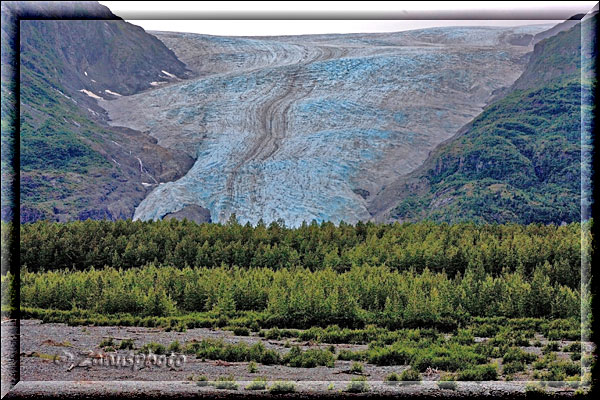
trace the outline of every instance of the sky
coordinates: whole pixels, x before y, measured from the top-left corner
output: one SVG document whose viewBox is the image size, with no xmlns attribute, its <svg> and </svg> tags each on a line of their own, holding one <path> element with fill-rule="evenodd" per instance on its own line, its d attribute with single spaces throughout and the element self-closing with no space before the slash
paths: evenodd
<svg viewBox="0 0 600 400">
<path fill-rule="evenodd" d="M 511 26 L 537 24 L 557 23 L 574 14 L 588 12 L 597 2 L 591 1 L 564 2 L 560 1 L 533 1 L 527 2 L 505 1 L 470 2 L 425 2 L 421 1 L 405 2 L 257 2 L 198 2 L 176 1 L 163 2 L 157 1 L 138 2 L 132 1 L 99 1 L 118 16 L 147 30 L 187 32 L 228 36 L 259 36 L 338 33 L 392 32 L 438 26 Z"/>
</svg>

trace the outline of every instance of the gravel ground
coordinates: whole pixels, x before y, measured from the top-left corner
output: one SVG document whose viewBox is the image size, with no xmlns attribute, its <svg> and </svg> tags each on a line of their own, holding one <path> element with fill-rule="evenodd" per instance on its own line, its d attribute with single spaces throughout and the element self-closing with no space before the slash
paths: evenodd
<svg viewBox="0 0 600 400">
<path fill-rule="evenodd" d="M 320 395 L 345 397 L 349 394 L 344 391 L 351 378 L 359 375 L 349 373 L 352 361 L 336 361 L 334 367 L 296 368 L 278 365 L 266 366 L 259 363 L 257 373 L 248 373 L 248 362 L 235 363 L 197 359 L 193 356 L 167 356 L 159 362 L 146 362 L 138 357 L 137 362 L 131 362 L 136 356 L 134 352 L 122 350 L 106 354 L 97 346 L 104 338 L 114 337 L 117 344 L 123 338 L 133 338 L 136 348 L 150 342 L 157 342 L 166 346 L 176 339 L 181 343 L 209 338 L 220 339 L 230 343 L 245 342 L 252 344 L 262 340 L 265 346 L 283 354 L 290 349 L 285 347 L 285 341 L 267 340 L 257 336 L 235 336 L 232 332 L 205 328 L 191 329 L 185 332 L 167 332 L 154 328 L 132 327 L 109 327 L 71 326 L 55 323 L 43 323 L 37 320 L 21 320 L 20 381 L 6 398 L 24 398 L 51 393 L 63 397 L 92 394 L 120 394 L 133 397 L 155 393 L 164 396 L 176 395 L 184 397 L 221 394 L 226 397 L 244 394 L 266 394 L 266 391 L 250 391 L 245 389 L 249 381 L 257 377 L 265 377 L 270 381 L 295 381 L 297 394 L 307 397 Z M 382 381 L 391 372 L 401 373 L 408 366 L 376 366 L 364 363 L 364 375 L 368 378 L 369 393 L 389 395 L 421 395 L 426 396 L 469 395 L 473 394 L 493 396 L 511 393 L 525 393 L 526 380 L 506 382 L 458 382 L 456 390 L 440 389 L 434 381 L 439 378 L 439 373 L 423 374 L 423 383 L 391 386 Z M 205 375 L 211 380 L 227 375 L 234 376 L 239 386 L 237 391 L 218 390 L 210 386 L 201 387 L 187 380 L 190 375 L 198 376 Z M 4 357 L 14 337 L 14 323 L 2 323 L 2 394 L 8 387 L 5 372 L 16 360 Z M 99 362 L 101 355 L 120 356 L 123 361 L 129 354 L 132 358 L 124 365 L 109 365 Z M 567 387 L 553 387 L 547 386 L 544 390 L 562 394 L 572 394 L 574 389 Z M 289 339 L 291 344 L 299 344 L 305 349 L 326 346 Z M 366 349 L 365 345 L 338 344 L 334 346 L 353 350 Z M 530 348 L 536 352 L 540 349 Z"/>
<path fill-rule="evenodd" d="M 18 376 L 17 372 L 18 366 L 18 358 L 15 356 L 19 353 L 17 346 L 18 343 L 17 338 L 18 333 L 15 320 L 7 319 L 3 319 L 1 322 L 1 378 L 1 396 L 4 397 L 11 387 L 18 382 Z"/>
</svg>

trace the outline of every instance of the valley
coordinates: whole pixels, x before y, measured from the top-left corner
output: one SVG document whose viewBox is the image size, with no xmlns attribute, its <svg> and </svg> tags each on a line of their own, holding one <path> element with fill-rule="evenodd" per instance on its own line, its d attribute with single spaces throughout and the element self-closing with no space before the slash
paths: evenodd
<svg viewBox="0 0 600 400">
<path fill-rule="evenodd" d="M 369 202 L 386 186 L 419 167 L 433 149 L 479 113 L 497 90 L 512 84 L 524 69 L 534 34 L 550 27 L 541 25 L 515 28 L 440 28 L 384 34 L 319 35 L 254 38 L 215 37 L 204 35 L 154 32 L 198 77 L 165 84 L 137 94 L 98 101 L 107 110 L 111 125 L 128 127 L 149 134 L 167 149 L 184 152 L 197 160 L 185 176 L 172 182 L 156 185 L 136 209 L 134 219 L 156 219 L 193 207 L 209 210 L 211 222 L 226 222 L 233 213 L 243 223 L 283 221 L 293 227 L 312 220 L 353 223 L 368 220 L 377 212 Z"/>
</svg>

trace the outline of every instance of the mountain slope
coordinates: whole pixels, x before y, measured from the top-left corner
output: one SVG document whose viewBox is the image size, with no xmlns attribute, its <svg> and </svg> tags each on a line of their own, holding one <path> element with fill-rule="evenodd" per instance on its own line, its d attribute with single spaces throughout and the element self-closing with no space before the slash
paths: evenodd
<svg viewBox="0 0 600 400">
<path fill-rule="evenodd" d="M 375 211 L 377 220 L 392 221 L 411 221 L 425 219 L 453 222 L 463 220 L 472 220 L 480 222 L 558 223 L 580 221 L 581 161 L 581 128 L 580 124 L 581 88 L 581 25 L 577 25 L 568 30 L 543 40 L 536 44 L 529 62 L 520 78 L 514 83 L 506 96 L 487 107 L 484 112 L 462 129 L 456 137 L 437 148 L 419 169 L 382 190 L 371 203 L 371 209 Z"/>
<path fill-rule="evenodd" d="M 118 19 L 105 7 L 93 2 L 59 4 L 13 2 L 3 7 L 3 15 L 25 15 L 41 18 L 90 16 L 102 19 L 22 20 L 20 28 L 20 122 L 21 222 L 43 219 L 58 220 L 131 218 L 135 207 L 145 196 L 150 183 L 172 180 L 185 173 L 194 160 L 186 154 L 158 146 L 155 139 L 138 131 L 107 125 L 105 111 L 97 105 L 98 98 L 113 98 L 147 89 L 156 81 L 168 82 L 189 77 L 190 73 L 181 61 L 157 39 L 140 28 Z M 7 84 L 3 75 L 2 145 L 10 147 L 12 134 L 9 121 L 14 110 L 4 99 L 5 94 L 14 98 L 14 89 Z M 3 70 L 10 61 L 10 51 L 16 51 L 3 41 Z M 10 206 L 3 199 L 2 210 L 3 219 L 10 219 Z M 3 39 L 11 37 L 9 24 L 3 24 Z"/>
</svg>

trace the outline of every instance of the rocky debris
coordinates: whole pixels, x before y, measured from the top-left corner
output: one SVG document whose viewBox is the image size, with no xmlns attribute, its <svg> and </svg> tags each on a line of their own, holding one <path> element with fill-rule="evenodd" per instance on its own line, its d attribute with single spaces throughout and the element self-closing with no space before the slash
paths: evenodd
<svg viewBox="0 0 600 400">
<path fill-rule="evenodd" d="M 210 212 L 208 209 L 195 205 L 184 206 L 181 210 L 167 214 L 162 219 L 173 219 L 182 220 L 186 219 L 198 223 L 208 223 L 212 222 Z"/>
</svg>

